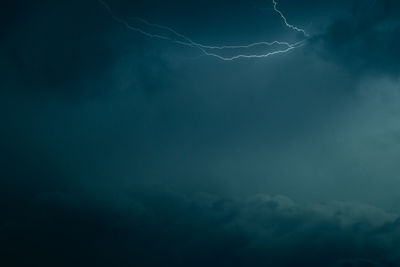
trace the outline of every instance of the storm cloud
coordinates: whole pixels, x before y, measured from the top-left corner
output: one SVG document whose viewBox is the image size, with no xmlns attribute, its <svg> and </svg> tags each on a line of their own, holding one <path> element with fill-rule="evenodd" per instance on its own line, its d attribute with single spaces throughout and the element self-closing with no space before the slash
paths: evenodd
<svg viewBox="0 0 400 267">
<path fill-rule="evenodd" d="M 201 194 L 190 196 L 179 194 L 162 187 L 154 186 L 126 191 L 118 196 L 107 197 L 108 201 L 104 201 L 104 195 L 86 197 L 64 193 L 41 193 L 28 200 L 28 206 L 12 211 L 8 221 L 2 225 L 2 260 L 6 260 L 10 265 L 57 266 L 83 265 L 98 266 L 110 265 L 129 266 L 205 266 L 361 266 L 396 266 L 400 261 L 397 251 L 399 247 L 400 224 L 397 215 L 365 204 L 334 202 L 323 204 L 299 204 L 284 196 L 273 197 L 266 195 L 261 195 L 240 199 L 221 198 L 213 195 Z M 18 257 L 22 249 L 25 257 Z"/>
<path fill-rule="evenodd" d="M 356 73 L 370 75 L 380 75 L 385 74 L 391 76 L 397 77 L 400 69 L 400 55 L 397 49 L 400 45 L 399 32 L 400 34 L 399 7 L 398 1 L 384 0 L 381 1 L 355 1 L 352 7 L 337 18 L 335 18 L 324 33 L 313 40 L 317 43 L 322 43 L 323 49 L 323 55 L 330 60 L 334 60 L 345 67 L 349 68 Z"/>
<path fill-rule="evenodd" d="M 399 175 L 400 139 L 399 20 L 399 3 L 390 0 L 364 1 L 277 1 L 289 22 L 307 30 L 310 36 L 305 45 L 287 53 L 261 59 L 243 59 L 227 62 L 206 56 L 197 49 L 158 39 L 149 38 L 116 22 L 98 1 L 5 1 L 0 28 L 0 88 L 0 266 L 370 266 L 398 266 L 400 243 Z M 268 1 L 149 1 L 121 1 L 107 1 L 116 14 L 124 18 L 138 16 L 173 28 L 196 41 L 213 45 L 238 45 L 265 40 L 297 41 L 301 36 L 287 28 Z"/>
</svg>

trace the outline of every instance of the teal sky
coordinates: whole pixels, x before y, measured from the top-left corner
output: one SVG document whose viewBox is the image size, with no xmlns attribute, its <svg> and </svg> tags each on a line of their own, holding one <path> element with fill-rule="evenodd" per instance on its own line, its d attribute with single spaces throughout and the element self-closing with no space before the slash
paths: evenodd
<svg viewBox="0 0 400 267">
<path fill-rule="evenodd" d="M 0 158 L 2 166 L 0 176 L 0 255 L 6 266 L 340 266 L 395 266 L 399 264 L 400 164 L 400 82 L 399 78 L 400 64 L 400 4 L 393 0 L 360 1 L 278 1 L 278 6 L 290 24 L 305 30 L 308 37 L 287 27 L 269 1 L 136 1 L 116 0 L 107 2 L 114 15 L 141 31 L 132 30 L 115 20 L 99 1 L 6 1 L 0 27 L 0 112 Z M 132 17 L 141 17 L 153 23 L 170 27 L 194 41 L 206 45 L 240 45 L 278 40 L 292 44 L 304 39 L 304 44 L 288 52 L 263 58 L 250 58 L 225 61 L 205 54 L 195 46 L 178 44 L 170 32 L 141 23 Z M 228 57 L 245 53 L 257 55 L 283 48 L 256 46 L 249 49 L 221 50 L 222 55 Z M 147 37 L 143 32 L 166 36 L 173 41 Z"/>
</svg>

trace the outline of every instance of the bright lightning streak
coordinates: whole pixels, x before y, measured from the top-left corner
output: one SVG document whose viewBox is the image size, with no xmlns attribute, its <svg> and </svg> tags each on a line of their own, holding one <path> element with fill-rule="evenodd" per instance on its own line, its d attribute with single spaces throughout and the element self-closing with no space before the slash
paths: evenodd
<svg viewBox="0 0 400 267">
<path fill-rule="evenodd" d="M 287 42 L 276 41 L 268 42 L 262 41 L 264 42 L 259 42 L 253 43 L 246 45 L 240 45 L 232 46 L 234 45 L 214 46 L 206 45 L 194 42 L 189 38 L 179 33 L 173 29 L 169 27 L 157 24 L 151 23 L 141 18 L 135 17 L 132 18 L 142 22 L 147 25 L 166 30 L 185 40 L 194 46 L 199 47 L 206 49 L 216 49 L 220 50 L 227 49 L 245 49 L 257 46 L 264 45 L 270 46 L 275 45 L 284 45 L 288 47 L 289 47 L 293 46 Z"/>
<path fill-rule="evenodd" d="M 232 45 L 214 46 L 202 44 L 194 41 L 188 37 L 167 26 L 151 23 L 141 18 L 135 17 L 130 18 L 136 20 L 148 26 L 164 30 L 175 35 L 176 38 L 173 38 L 168 35 L 153 34 L 142 29 L 131 25 L 128 21 L 121 18 L 116 15 L 107 3 L 102 0 L 97 0 L 102 4 L 113 19 L 117 22 L 123 25 L 130 30 L 135 31 L 151 38 L 155 38 L 173 42 L 182 45 L 199 49 L 203 55 L 217 58 L 221 60 L 228 61 L 243 58 L 265 58 L 273 55 L 286 53 L 296 48 L 303 46 L 306 40 L 291 44 L 288 42 L 277 41 L 267 42 L 265 41 L 252 43 L 245 45 Z M 249 49 L 258 46 L 271 46 L 275 45 L 284 46 L 285 48 L 261 54 L 238 54 L 228 57 L 209 51 L 212 50 L 226 50 Z M 288 23 L 282 12 L 277 9 L 277 2 L 273 0 L 272 1 L 274 5 L 274 9 L 281 17 L 287 27 L 298 32 L 302 32 L 307 37 L 309 36 L 304 30 L 292 25 Z"/>
<path fill-rule="evenodd" d="M 204 54 L 208 56 L 212 56 L 225 61 L 231 61 L 236 59 L 245 58 L 265 58 L 273 55 L 285 53 L 290 51 L 303 45 L 298 44 L 300 45 L 294 46 L 294 45 L 285 49 L 281 50 L 277 50 L 272 52 L 270 52 L 263 54 L 238 54 L 234 56 L 228 57 L 222 56 L 214 53 L 210 53 L 204 50 L 203 51 Z"/>
<path fill-rule="evenodd" d="M 286 26 L 298 32 L 299 32 L 303 33 L 305 37 L 309 37 L 308 33 L 303 29 L 297 27 L 288 23 L 286 18 L 283 14 L 278 8 L 277 10 L 277 4 L 276 0 L 272 0 L 274 6 L 274 10 L 280 15 Z"/>
</svg>

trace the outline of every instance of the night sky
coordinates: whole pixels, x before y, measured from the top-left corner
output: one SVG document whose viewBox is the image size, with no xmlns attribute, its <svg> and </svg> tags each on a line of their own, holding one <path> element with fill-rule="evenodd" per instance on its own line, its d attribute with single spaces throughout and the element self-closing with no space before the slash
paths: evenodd
<svg viewBox="0 0 400 267">
<path fill-rule="evenodd" d="M 279 0 L 277 5 L 289 24 L 305 31 L 307 35 L 288 26 L 269 0 L 195 0 L 189 1 L 167 0 L 69 0 L 2 0 L 0 14 L 0 266 L 115 266 L 150 267 L 233 266 L 238 267 L 311 266 L 400 266 L 400 2 L 396 0 Z M 225 60 L 205 54 L 194 42 L 212 46 L 238 46 L 275 40 L 300 44 L 286 52 L 262 58 L 241 58 Z M 281 49 L 285 44 L 231 49 L 205 49 L 228 58 L 240 54 L 260 55 Z M 163 28 L 147 24 L 137 18 L 171 28 L 191 39 L 193 44 Z"/>
</svg>

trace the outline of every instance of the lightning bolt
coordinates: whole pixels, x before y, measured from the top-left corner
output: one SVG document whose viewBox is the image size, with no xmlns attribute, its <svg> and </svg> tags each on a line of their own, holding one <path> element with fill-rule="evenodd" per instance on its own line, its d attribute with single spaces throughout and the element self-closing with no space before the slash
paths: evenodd
<svg viewBox="0 0 400 267">
<path fill-rule="evenodd" d="M 305 37 L 309 37 L 309 34 L 303 29 L 297 27 L 288 23 L 286 17 L 284 15 L 277 7 L 278 4 L 277 3 L 275 0 L 272 0 L 273 4 L 274 11 L 276 11 L 281 17 L 287 27 L 298 32 L 302 33 Z"/>
<path fill-rule="evenodd" d="M 227 45 L 217 46 L 207 45 L 193 41 L 192 39 L 178 32 L 172 28 L 162 25 L 149 22 L 147 20 L 137 17 L 130 17 L 129 19 L 138 21 L 145 25 L 162 30 L 169 33 L 170 35 L 155 34 L 144 30 L 138 27 L 132 26 L 130 22 L 116 15 L 109 5 L 104 0 L 97 0 L 102 4 L 113 19 L 118 23 L 122 24 L 129 30 L 134 31 L 151 38 L 154 38 L 172 42 L 181 45 L 198 49 L 203 55 L 213 57 L 225 61 L 230 61 L 242 58 L 265 58 L 274 55 L 286 53 L 304 45 L 307 39 L 304 39 L 295 43 L 291 43 L 277 40 L 269 42 L 267 41 L 256 42 L 243 45 Z M 280 49 L 258 54 L 235 54 L 232 56 L 224 56 L 214 51 L 219 51 L 228 50 L 232 51 L 240 49 L 249 49 L 259 46 L 265 46 L 269 47 L 274 46 L 280 46 Z M 286 18 L 281 11 L 277 9 L 277 2 L 273 0 L 274 10 L 278 13 L 288 28 L 303 33 L 305 37 L 309 36 L 304 30 L 288 23 Z M 174 37 L 170 37 L 172 33 Z"/>
</svg>

